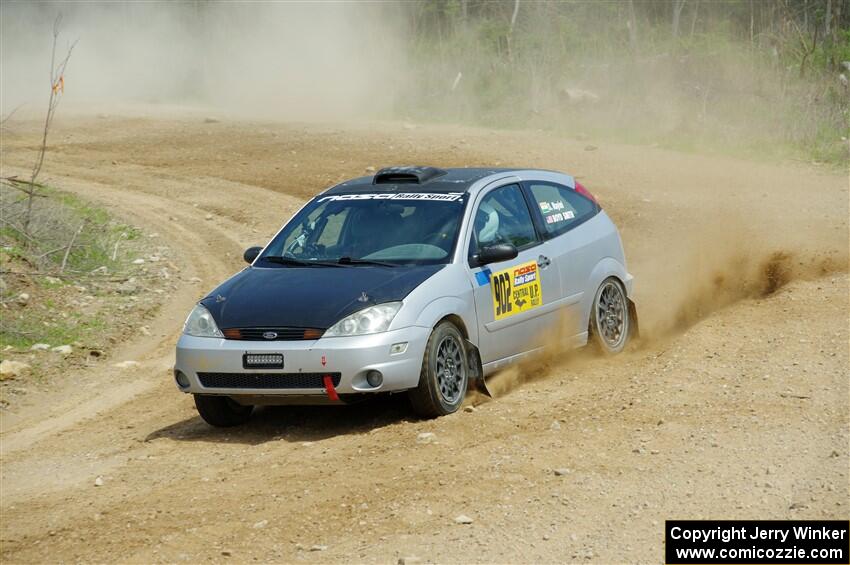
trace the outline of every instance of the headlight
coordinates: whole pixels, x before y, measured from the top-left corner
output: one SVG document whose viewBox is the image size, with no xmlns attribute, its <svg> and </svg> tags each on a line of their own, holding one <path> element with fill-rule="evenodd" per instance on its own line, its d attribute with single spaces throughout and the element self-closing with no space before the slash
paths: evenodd
<svg viewBox="0 0 850 565">
<path fill-rule="evenodd" d="M 223 337 L 213 318 L 207 309 L 198 303 L 189 315 L 184 325 L 184 333 L 191 336 L 200 337 Z"/>
<path fill-rule="evenodd" d="M 324 333 L 323 337 L 352 336 L 370 334 L 386 331 L 402 305 L 402 302 L 392 302 L 368 307 L 345 318 L 336 323 Z"/>
</svg>

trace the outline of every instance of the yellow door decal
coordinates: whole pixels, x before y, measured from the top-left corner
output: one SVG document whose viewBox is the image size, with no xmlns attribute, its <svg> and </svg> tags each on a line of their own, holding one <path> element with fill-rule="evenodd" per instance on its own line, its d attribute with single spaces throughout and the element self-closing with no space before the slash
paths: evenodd
<svg viewBox="0 0 850 565">
<path fill-rule="evenodd" d="M 495 320 L 499 320 L 543 305 L 537 264 L 534 260 L 514 266 L 505 270 L 493 273 L 491 285 Z"/>
</svg>

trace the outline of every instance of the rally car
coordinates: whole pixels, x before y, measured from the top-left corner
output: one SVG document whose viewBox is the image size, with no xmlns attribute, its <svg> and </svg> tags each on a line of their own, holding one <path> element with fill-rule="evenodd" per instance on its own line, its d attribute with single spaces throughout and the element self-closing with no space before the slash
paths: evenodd
<svg viewBox="0 0 850 565">
<path fill-rule="evenodd" d="M 562 347 L 579 347 L 591 340 L 603 353 L 620 353 L 638 326 L 631 296 L 633 278 L 626 269 L 621 239 L 614 224 L 590 192 L 568 174 L 541 170 L 468 168 L 392 167 L 336 185 L 315 197 L 291 218 L 265 247 L 250 247 L 243 255 L 249 265 L 203 298 L 189 315 L 176 349 L 175 380 L 180 391 L 192 394 L 201 417 L 214 426 L 233 426 L 247 421 L 255 405 L 346 403 L 370 394 L 406 391 L 416 412 L 427 418 L 450 414 L 460 408 L 469 387 L 483 388 L 484 377 L 541 349 L 545 336 L 560 335 Z"/>
</svg>

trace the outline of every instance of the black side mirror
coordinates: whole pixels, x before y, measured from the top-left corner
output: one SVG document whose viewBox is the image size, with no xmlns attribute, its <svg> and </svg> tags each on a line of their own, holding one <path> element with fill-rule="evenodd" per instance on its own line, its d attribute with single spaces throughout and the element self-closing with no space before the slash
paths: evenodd
<svg viewBox="0 0 850 565">
<path fill-rule="evenodd" d="M 478 255 L 478 261 L 479 265 L 485 265 L 510 260 L 516 258 L 518 254 L 517 248 L 513 245 L 509 243 L 501 243 L 482 248 Z"/>
<path fill-rule="evenodd" d="M 250 264 L 253 263 L 262 250 L 263 248 L 258 246 L 254 246 L 249 248 L 244 252 L 243 257 L 246 263 Z"/>
</svg>

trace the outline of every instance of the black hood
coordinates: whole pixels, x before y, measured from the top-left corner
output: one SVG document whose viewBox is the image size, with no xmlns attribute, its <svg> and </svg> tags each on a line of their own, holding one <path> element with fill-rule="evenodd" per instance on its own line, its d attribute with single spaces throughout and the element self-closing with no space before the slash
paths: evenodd
<svg viewBox="0 0 850 565">
<path fill-rule="evenodd" d="M 222 284 L 200 302 L 210 311 L 220 329 L 258 327 L 297 327 L 326 329 L 344 317 L 370 305 L 401 300 L 420 284 L 441 269 L 444 265 L 424 265 L 420 266 L 401 266 L 392 268 L 365 266 L 337 267 L 307 267 L 247 268 Z"/>
</svg>

